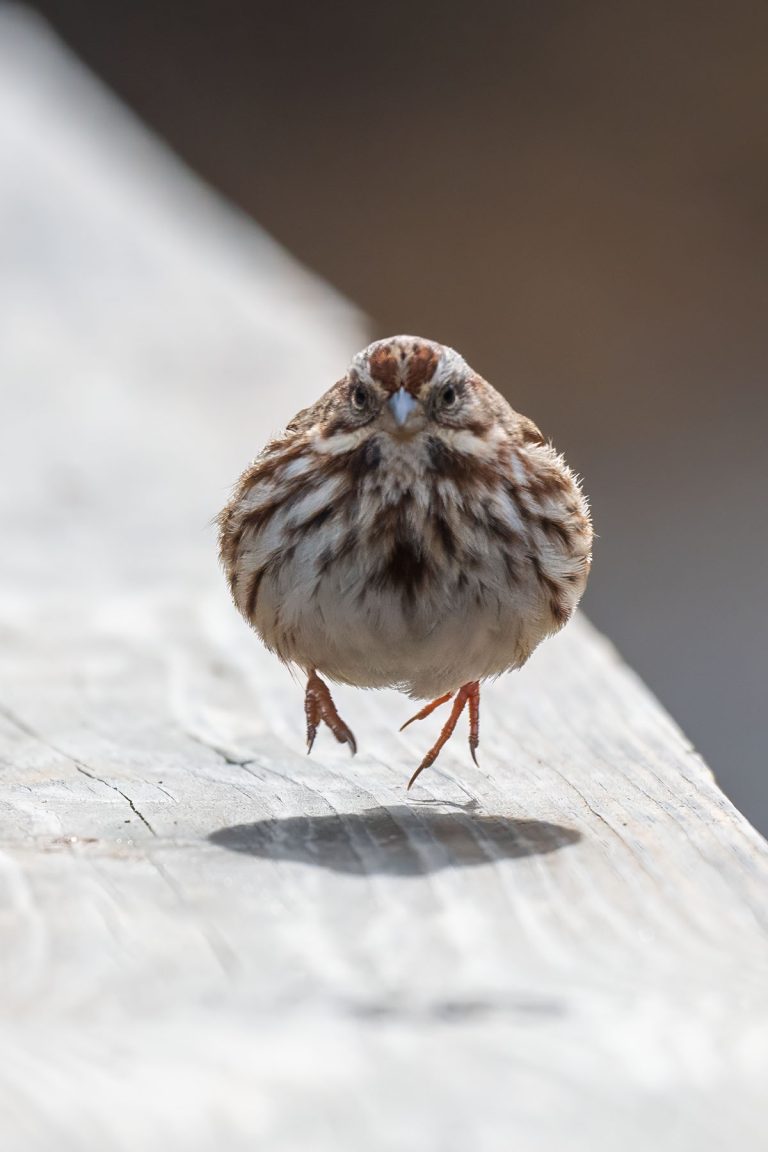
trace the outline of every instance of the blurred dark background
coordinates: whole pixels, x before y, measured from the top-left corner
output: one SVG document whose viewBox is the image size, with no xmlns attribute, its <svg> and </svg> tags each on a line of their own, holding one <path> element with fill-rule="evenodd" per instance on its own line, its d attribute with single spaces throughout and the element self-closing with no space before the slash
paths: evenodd
<svg viewBox="0 0 768 1152">
<path fill-rule="evenodd" d="M 661 697 L 709 760 L 725 790 L 756 825 L 768 832 L 768 657 L 766 463 L 768 408 L 768 3 L 759 3 L 561 2 L 335 4 L 46 0 L 38 6 L 73 49 L 201 174 L 372 315 L 375 336 L 410 330 L 452 344 L 552 437 L 585 476 L 600 536 L 586 608 Z"/>
</svg>

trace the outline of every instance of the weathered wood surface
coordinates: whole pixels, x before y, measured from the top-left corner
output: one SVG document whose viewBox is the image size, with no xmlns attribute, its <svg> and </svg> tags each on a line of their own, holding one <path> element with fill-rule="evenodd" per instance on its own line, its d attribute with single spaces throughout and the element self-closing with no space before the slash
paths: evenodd
<svg viewBox="0 0 768 1152">
<path fill-rule="evenodd" d="M 0 571 L 0 1144 L 4 1152 L 255 1149 L 434 1150 L 765 1149 L 768 1123 L 768 849 L 723 796 L 696 752 L 607 644 L 582 620 L 484 696 L 480 769 L 458 740 L 407 797 L 403 787 L 435 725 L 396 731 L 411 706 L 397 695 L 338 692 L 362 748 L 354 761 L 325 734 L 309 760 L 302 752 L 302 691 L 246 631 L 228 601 L 208 524 L 235 475 L 271 430 L 333 379 L 365 336 L 359 318 L 256 231 L 212 200 L 86 78 L 34 22 L 0 11 L 0 512 L 3 546 Z"/>
</svg>

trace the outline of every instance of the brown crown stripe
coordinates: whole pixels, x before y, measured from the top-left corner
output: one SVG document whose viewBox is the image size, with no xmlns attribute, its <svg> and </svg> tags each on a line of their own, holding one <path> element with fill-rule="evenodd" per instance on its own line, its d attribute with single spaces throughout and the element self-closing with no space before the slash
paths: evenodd
<svg viewBox="0 0 768 1152">
<path fill-rule="evenodd" d="M 390 345 L 383 345 L 375 349 L 370 355 L 368 361 L 368 369 L 372 378 L 389 390 L 395 390 L 398 385 L 399 368 L 398 361 Z"/>
<path fill-rule="evenodd" d="M 397 346 L 385 345 L 375 348 L 368 358 L 368 369 L 371 377 L 389 391 L 394 391 L 401 385 L 414 394 L 433 377 L 439 362 L 439 353 L 428 344 L 415 344 L 408 349 L 402 348 L 398 357 Z"/>
<path fill-rule="evenodd" d="M 417 391 L 433 377 L 440 359 L 434 349 L 427 345 L 416 345 L 407 361 L 405 376 L 403 383 L 405 388 L 412 393 Z"/>
</svg>

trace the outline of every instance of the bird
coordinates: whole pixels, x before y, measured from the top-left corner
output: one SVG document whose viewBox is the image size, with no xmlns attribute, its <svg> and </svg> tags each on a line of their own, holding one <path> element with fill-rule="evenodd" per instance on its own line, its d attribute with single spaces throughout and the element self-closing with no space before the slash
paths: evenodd
<svg viewBox="0 0 768 1152">
<path fill-rule="evenodd" d="M 570 619 L 584 591 L 590 569 L 593 532 L 589 506 L 579 480 L 532 420 L 519 413 L 452 348 L 425 338 L 403 335 L 377 340 L 353 357 L 347 372 L 311 406 L 299 412 L 243 472 L 218 520 L 219 557 L 236 607 L 270 652 L 305 677 L 306 751 L 311 751 L 321 722 L 355 755 L 357 740 L 335 706 L 327 681 L 369 689 L 393 688 L 425 704 L 402 728 L 453 702 L 440 735 L 413 772 L 407 788 L 436 760 L 466 707 L 469 714 L 469 749 L 477 764 L 481 684 L 523 666 L 541 641 L 560 630 Z"/>
</svg>

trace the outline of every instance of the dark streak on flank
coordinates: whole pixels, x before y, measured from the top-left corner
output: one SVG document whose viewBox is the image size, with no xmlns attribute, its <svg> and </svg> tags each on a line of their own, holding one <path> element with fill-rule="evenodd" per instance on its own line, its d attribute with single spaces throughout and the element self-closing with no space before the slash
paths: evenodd
<svg viewBox="0 0 768 1152">
<path fill-rule="evenodd" d="M 534 554 L 528 554 L 528 558 L 534 570 L 538 583 L 552 595 L 557 596 L 559 593 L 559 587 L 556 582 L 549 577 L 544 571 L 540 559 Z"/>
<path fill-rule="evenodd" d="M 560 627 L 566 624 L 570 618 L 571 612 L 561 600 L 556 596 L 551 596 L 549 605 L 552 616 Z"/>
<path fill-rule="evenodd" d="M 247 513 L 243 516 L 237 529 L 231 536 L 231 547 L 235 556 L 238 552 L 243 536 L 247 533 L 255 533 L 263 529 L 272 517 L 283 506 L 285 496 L 265 504 L 258 508 Z"/>
<path fill-rule="evenodd" d="M 300 526 L 302 530 L 307 530 L 316 529 L 322 526 L 329 518 L 333 516 L 335 510 L 333 505 L 328 505 L 315 513 L 303 522 Z M 284 559 L 288 558 L 284 556 Z"/>
<path fill-rule="evenodd" d="M 336 557 L 336 551 L 328 544 L 321 552 L 318 558 L 317 565 L 318 575 L 323 576 L 332 565 Z"/>
<path fill-rule="evenodd" d="M 327 545 L 320 554 L 317 563 L 317 569 L 318 577 L 325 576 L 332 566 L 351 554 L 357 546 L 358 540 L 358 533 L 356 528 L 350 527 L 340 541 L 334 546 Z"/>
<path fill-rule="evenodd" d="M 548 498 L 553 499 L 562 495 L 570 490 L 573 484 L 569 477 L 553 470 L 533 469 L 523 453 L 520 457 L 526 472 L 526 481 L 525 486 L 530 494 L 537 500 Z"/>
<path fill-rule="evenodd" d="M 304 441 L 299 438 L 280 441 L 275 449 L 271 450 L 269 462 L 274 470 L 274 478 L 281 478 L 283 472 L 288 465 L 303 456 L 306 450 Z M 257 464 L 259 475 L 263 469 Z M 268 461 L 264 461 L 260 464 L 265 465 Z M 260 478 L 257 473 L 256 479 Z"/>
<path fill-rule="evenodd" d="M 563 596 L 563 591 L 558 583 L 544 573 L 541 563 L 536 556 L 529 554 L 528 558 L 532 564 L 538 581 L 542 588 L 546 590 L 548 597 L 548 605 L 551 614 L 558 627 L 562 627 L 570 619 L 571 611 L 564 601 Z"/>
<path fill-rule="evenodd" d="M 335 554 L 338 559 L 344 558 L 350 554 L 357 548 L 358 540 L 358 532 L 356 528 L 350 527 L 347 531 L 342 540 L 337 545 Z"/>
<path fill-rule="evenodd" d="M 501 542 L 507 545 L 519 540 L 519 536 L 510 525 L 497 515 L 489 511 L 483 513 L 477 517 L 477 522 L 478 526 L 485 530 Z M 524 514 L 520 513 L 523 519 Z"/>
<path fill-rule="evenodd" d="M 244 614 L 249 620 L 253 617 L 256 607 L 261 583 L 266 571 L 266 565 L 256 571 L 251 577 L 245 602 L 245 607 Z"/>
<path fill-rule="evenodd" d="M 571 546 L 571 536 L 564 524 L 554 518 L 546 516 L 538 516 L 537 522 L 542 531 L 551 539 L 558 539 L 566 549 Z"/>
<path fill-rule="evenodd" d="M 254 509 L 244 513 L 237 528 L 228 537 L 226 543 L 227 556 L 236 557 L 244 535 L 262 531 L 277 512 L 284 507 L 288 507 L 299 494 L 306 494 L 316 490 L 326 480 L 326 476 L 319 468 L 313 476 L 299 476 L 287 485 L 272 499 Z M 264 473 L 258 478 L 264 480 Z"/>
<path fill-rule="evenodd" d="M 257 533 L 264 529 L 275 514 L 296 495 L 301 486 L 300 481 L 275 498 L 243 515 L 237 528 L 231 535 L 226 546 L 233 557 L 237 556 L 243 538 L 246 534 Z"/>
<path fill-rule="evenodd" d="M 502 479 L 502 485 L 505 493 L 516 506 L 520 510 L 522 510 L 521 499 L 521 489 L 514 480 L 507 476 Z"/>
<path fill-rule="evenodd" d="M 509 552 L 504 552 L 503 557 L 508 579 L 510 584 L 518 584 L 520 580 L 520 575 L 518 565 L 513 555 Z"/>
</svg>

